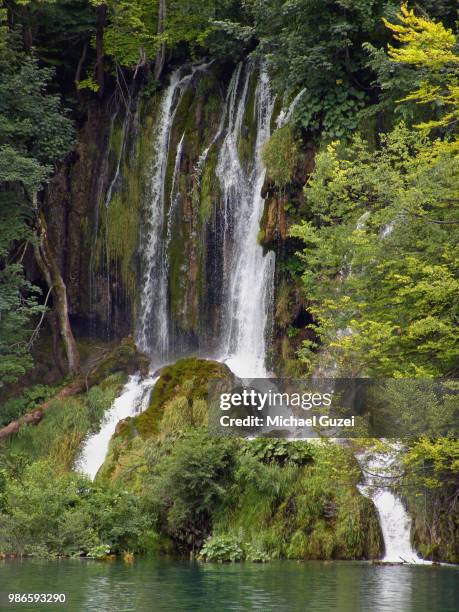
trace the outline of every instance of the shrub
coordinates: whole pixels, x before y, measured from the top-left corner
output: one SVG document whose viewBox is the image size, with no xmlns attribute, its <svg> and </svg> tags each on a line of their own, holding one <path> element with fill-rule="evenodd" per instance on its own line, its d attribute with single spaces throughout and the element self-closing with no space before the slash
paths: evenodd
<svg viewBox="0 0 459 612">
<path fill-rule="evenodd" d="M 143 550 L 143 540 L 150 527 L 148 519 L 141 511 L 137 499 L 133 494 L 110 487 L 95 486 L 85 476 L 72 472 L 57 475 L 53 465 L 46 461 L 37 461 L 24 469 L 21 479 L 8 478 L 5 486 L 3 510 L 0 514 L 0 551 L 7 553 L 41 555 L 40 550 L 47 555 L 95 555 L 95 551 L 107 548 L 116 553 L 129 549 L 136 552 Z"/>
<path fill-rule="evenodd" d="M 236 537 L 222 535 L 224 536 L 214 536 L 208 539 L 202 548 L 200 554 L 200 558 L 203 560 L 212 562 L 235 562 L 242 561 L 244 557 L 244 552 Z"/>
<path fill-rule="evenodd" d="M 49 398 L 55 390 L 50 386 L 38 384 L 25 389 L 22 394 L 17 397 L 11 398 L 7 400 L 0 405 L 0 427 L 1 427 L 18 418 L 28 411 L 32 409 Z"/>
<path fill-rule="evenodd" d="M 233 483 L 235 462 L 234 455 L 234 444 L 231 440 L 211 439 L 206 432 L 191 431 L 177 440 L 167 442 L 147 455 L 152 475 L 146 492 L 160 525 L 160 529 L 182 546 L 189 548 L 199 547 L 210 531 L 213 514 L 228 494 Z"/>
<path fill-rule="evenodd" d="M 282 439 L 260 438 L 247 442 L 245 449 L 246 453 L 251 455 L 260 461 L 267 464 L 272 463 L 276 463 L 279 465 L 284 465 L 288 464 L 301 466 L 313 462 L 312 446 L 307 443 L 302 441 L 290 441 Z"/>
</svg>

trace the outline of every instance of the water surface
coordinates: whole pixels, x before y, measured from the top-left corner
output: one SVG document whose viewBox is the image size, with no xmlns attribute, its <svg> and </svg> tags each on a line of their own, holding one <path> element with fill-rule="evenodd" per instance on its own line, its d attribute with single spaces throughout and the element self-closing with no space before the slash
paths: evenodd
<svg viewBox="0 0 459 612">
<path fill-rule="evenodd" d="M 459 569 L 455 567 L 401 566 L 374 566 L 361 562 L 305 562 L 283 561 L 264 564 L 204 564 L 160 558 L 153 560 L 141 559 L 128 566 L 121 561 L 105 562 L 78 560 L 46 561 L 6 561 L 0 563 L 0 592 L 67 592 L 69 603 L 65 606 L 2 605 L 1 609 L 41 610 L 56 609 L 91 611 L 228 611 L 251 610 L 286 612 L 292 611 L 327 612 L 334 610 L 341 612 L 455 612 L 459 594 Z"/>
</svg>

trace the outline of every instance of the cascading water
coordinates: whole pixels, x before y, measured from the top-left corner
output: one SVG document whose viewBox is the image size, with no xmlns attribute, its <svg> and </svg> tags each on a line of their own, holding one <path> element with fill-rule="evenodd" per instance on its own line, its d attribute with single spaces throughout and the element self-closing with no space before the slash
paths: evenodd
<svg viewBox="0 0 459 612">
<path fill-rule="evenodd" d="M 265 377 L 266 337 L 272 303 L 274 266 L 274 253 L 265 254 L 257 239 L 264 203 L 261 193 L 265 172 L 261 156 L 262 146 L 270 136 L 270 124 L 274 103 L 267 74 L 262 68 L 259 75 L 254 98 L 254 112 L 256 119 L 256 135 L 252 164 L 242 163 L 238 149 L 244 116 L 246 112 L 249 87 L 255 68 L 252 64 L 245 65 L 241 63 L 233 73 L 219 125 L 211 142 L 199 157 L 197 171 L 199 178 L 211 147 L 216 144 L 226 130 L 219 154 L 216 172 L 222 188 L 222 205 L 215 214 L 223 216 L 223 266 L 224 304 L 218 341 L 218 351 L 221 357 L 238 376 Z M 172 238 L 173 222 L 177 207 L 177 190 L 185 131 L 177 145 L 170 195 L 166 193 L 165 184 L 174 119 L 182 98 L 196 71 L 206 69 L 204 65 L 193 68 L 185 77 L 181 68 L 173 73 L 161 100 L 153 143 L 155 153 L 145 196 L 146 228 L 141 239 L 144 261 L 136 339 L 139 349 L 150 355 L 155 369 L 165 364 L 174 353 L 170 329 L 168 289 L 169 273 L 168 250 Z M 107 414 L 100 431 L 86 440 L 77 468 L 93 478 L 105 459 L 109 442 L 119 420 L 145 409 L 156 379 L 136 376 L 131 378 Z"/>
<path fill-rule="evenodd" d="M 368 451 L 361 453 L 356 456 L 362 468 L 364 476 L 364 482 L 358 486 L 361 493 L 372 500 L 377 510 L 379 518 L 385 546 L 384 562 L 404 563 L 427 563 L 416 553 L 411 544 L 411 520 L 401 500 L 391 490 L 387 484 L 387 480 L 397 481 L 397 466 L 399 447 L 395 446 L 386 452 L 374 452 Z"/>
<path fill-rule="evenodd" d="M 270 124 L 274 103 L 267 72 L 262 68 L 259 75 L 255 93 L 256 135 L 253 165 L 248 170 L 242 162 L 238 148 L 243 118 L 246 108 L 249 85 L 253 72 L 253 66 L 249 64 L 245 69 L 241 63 L 232 78 L 227 99 L 227 131 L 220 150 L 216 172 L 222 189 L 224 222 L 223 246 L 224 260 L 224 305 L 222 322 L 224 326 L 220 342 L 220 355 L 236 375 L 247 377 L 266 377 L 266 337 L 272 303 L 275 254 L 271 252 L 265 255 L 257 240 L 264 204 L 261 192 L 266 172 L 261 157 L 262 146 L 270 136 Z"/>
<path fill-rule="evenodd" d="M 216 170 L 222 193 L 220 206 L 215 211 L 220 229 L 223 296 L 216 354 L 240 377 L 266 377 L 266 340 L 271 316 L 274 268 L 274 253 L 264 254 L 257 240 L 264 203 L 261 193 L 265 175 L 261 153 L 263 145 L 270 136 L 270 126 L 274 103 L 267 75 L 263 68 L 256 77 L 254 65 L 240 63 L 233 73 L 217 130 L 211 142 L 200 155 L 194 170 L 199 182 L 211 147 L 221 141 Z M 145 196 L 146 230 L 142 238 L 142 249 L 145 261 L 140 300 L 140 312 L 137 328 L 137 341 L 139 348 L 150 355 L 156 367 L 164 364 L 175 353 L 170 328 L 168 291 L 169 273 L 168 253 L 179 203 L 178 185 L 185 138 L 184 131 L 176 146 L 170 193 L 165 190 L 167 164 L 170 154 L 171 134 L 177 109 L 197 67 L 189 73 L 182 77 L 182 69 L 174 72 L 162 98 L 154 138 L 155 155 Z M 364 483 L 359 486 L 361 493 L 374 501 L 379 516 L 386 549 L 384 561 L 423 563 L 410 544 L 411 521 L 402 503 L 387 486 L 383 471 L 395 466 L 395 453 L 365 454 L 357 456 L 365 475 Z M 100 431 L 86 441 L 78 465 L 80 470 L 94 478 L 104 461 L 110 440 L 120 419 L 134 415 L 146 408 L 156 378 L 130 377 L 123 391 L 107 413 Z M 243 161 L 239 148 L 253 78 L 258 80 L 253 98 L 256 135 L 252 160 L 248 163 Z M 279 122 L 278 127 L 286 123 L 303 92 L 299 93 Z M 358 229 L 363 229 L 365 218 L 359 219 Z"/>
<path fill-rule="evenodd" d="M 142 380 L 138 374 L 129 378 L 120 395 L 116 398 L 111 407 L 106 413 L 99 431 L 86 439 L 79 457 L 76 462 L 76 469 L 94 479 L 105 459 L 111 438 L 115 432 L 116 427 L 120 420 L 133 416 L 143 411 L 147 406 L 151 391 L 158 378 L 148 377 Z"/>
<path fill-rule="evenodd" d="M 179 68 L 172 74 L 169 85 L 164 92 L 159 111 L 153 140 L 155 153 L 145 197 L 145 229 L 141 240 L 144 260 L 144 269 L 141 282 L 141 288 L 139 318 L 137 324 L 136 342 L 140 350 L 151 356 L 153 362 L 157 367 L 167 362 L 171 354 L 168 303 L 168 269 L 167 238 L 165 234 L 165 223 L 167 195 L 165 191 L 166 176 L 170 145 L 171 133 L 176 113 L 182 98 L 197 71 L 205 71 L 209 64 L 193 66 L 189 73 L 182 76 L 183 69 Z"/>
<path fill-rule="evenodd" d="M 172 73 L 170 83 L 164 93 L 160 108 L 154 137 L 155 155 L 146 197 L 146 230 L 143 238 L 144 270 L 141 286 L 140 307 L 140 314 L 137 327 L 137 342 L 139 349 L 152 356 L 154 360 L 164 364 L 169 354 L 169 325 L 167 289 L 167 274 L 168 270 L 164 236 L 165 208 L 165 182 L 171 131 L 175 114 L 183 94 L 191 80 L 193 73 L 181 77 L 181 68 Z"/>
<path fill-rule="evenodd" d="M 276 124 L 277 128 L 281 128 L 290 122 L 292 116 L 295 109 L 303 95 L 306 93 L 307 89 L 303 88 L 295 97 L 292 101 L 288 109 L 282 109 L 278 116 L 276 120 Z"/>
</svg>

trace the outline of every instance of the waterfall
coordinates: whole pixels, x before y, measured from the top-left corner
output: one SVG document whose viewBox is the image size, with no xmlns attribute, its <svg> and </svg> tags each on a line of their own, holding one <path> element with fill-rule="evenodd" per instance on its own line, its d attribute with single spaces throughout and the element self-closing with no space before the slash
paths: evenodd
<svg viewBox="0 0 459 612">
<path fill-rule="evenodd" d="M 164 234 L 165 200 L 165 182 L 171 131 L 175 114 L 181 99 L 191 79 L 192 73 L 181 78 L 181 68 L 172 74 L 169 86 L 165 90 L 161 103 L 153 139 L 155 152 L 153 165 L 150 171 L 151 178 L 147 187 L 146 200 L 146 228 L 143 239 L 144 269 L 140 299 L 140 314 L 137 327 L 137 343 L 140 349 L 163 363 L 167 358 L 169 347 L 169 319 L 167 309 L 167 268 Z"/>
<path fill-rule="evenodd" d="M 272 303 L 274 266 L 274 252 L 265 256 L 257 240 L 264 203 L 261 193 L 265 172 L 261 157 L 261 149 L 270 134 L 270 124 L 274 103 L 266 71 L 261 69 L 254 97 L 254 110 L 256 118 L 256 135 L 252 163 L 248 165 L 242 161 L 238 150 L 244 118 L 247 108 L 251 80 L 255 70 L 254 65 L 240 63 L 232 74 L 223 111 L 216 132 L 197 160 L 193 172 L 197 189 L 210 150 L 225 133 L 219 152 L 216 173 L 222 189 L 222 207 L 216 211 L 222 244 L 223 270 L 223 304 L 217 342 L 219 359 L 226 361 L 238 375 L 265 376 L 266 337 L 268 332 Z M 163 96 L 155 138 L 157 154 L 153 171 L 147 207 L 154 231 L 147 232 L 143 241 L 146 264 L 141 295 L 141 305 L 137 336 L 138 347 L 149 353 L 156 362 L 163 363 L 177 354 L 171 336 L 168 297 L 168 265 L 167 250 L 172 238 L 172 225 L 177 203 L 175 191 L 180 165 L 184 134 L 177 147 L 171 189 L 169 211 L 166 216 L 165 203 L 168 196 L 164 191 L 170 136 L 179 100 L 174 102 L 174 96 L 181 98 L 189 82 L 187 78 L 180 79 L 178 70 Z M 166 240 L 163 237 L 165 216 L 167 220 Z"/>
<path fill-rule="evenodd" d="M 272 251 L 265 255 L 257 240 L 264 204 L 261 192 L 265 176 L 265 170 L 261 156 L 262 146 L 270 136 L 270 124 L 274 103 L 267 72 L 262 68 L 259 75 L 255 93 L 254 109 L 256 118 L 256 137 L 252 168 L 245 168 L 241 160 L 238 144 L 247 103 L 249 85 L 253 72 L 253 65 L 249 64 L 244 71 L 240 63 L 231 81 L 227 98 L 227 131 L 220 150 L 216 171 L 223 195 L 223 210 L 224 296 L 220 358 L 224 360 L 236 375 L 248 377 L 262 377 L 267 375 L 266 364 L 266 338 L 272 305 L 274 266 L 275 255 Z"/>
<path fill-rule="evenodd" d="M 201 177 L 212 146 L 219 146 L 215 173 L 220 185 L 221 200 L 214 208 L 212 222 L 216 245 L 212 255 L 216 261 L 217 287 L 222 286 L 221 305 L 214 349 L 218 360 L 224 361 L 237 376 L 244 378 L 263 378 L 268 376 L 266 357 L 273 307 L 275 254 L 271 251 L 265 254 L 257 239 L 264 207 L 262 189 L 265 178 L 265 169 L 262 159 L 262 147 L 269 137 L 274 101 L 267 73 L 263 66 L 258 70 L 253 62 L 238 64 L 230 80 L 221 116 L 213 137 L 196 160 L 193 171 L 194 181 L 199 191 Z M 187 71 L 181 68 L 172 73 L 168 87 L 164 90 L 159 107 L 152 142 L 153 160 L 149 169 L 143 202 L 145 218 L 141 239 L 143 267 L 140 285 L 139 313 L 136 328 L 136 341 L 140 350 L 148 354 L 157 369 L 179 353 L 171 324 L 169 296 L 169 267 L 168 253 L 180 204 L 180 171 L 186 134 L 182 134 L 175 151 L 171 151 L 171 137 L 177 111 L 196 71 L 206 69 L 204 64 Z M 411 521 L 400 499 L 388 488 L 382 471 L 396 466 L 396 451 L 387 453 L 362 453 L 357 457 L 364 470 L 365 481 L 358 487 L 362 494 L 373 500 L 379 516 L 386 549 L 384 561 L 423 563 L 410 544 Z M 110 441 L 119 420 L 139 413 L 147 407 L 150 394 L 157 379 L 152 376 L 143 380 L 137 375 L 131 377 L 120 395 L 107 412 L 100 431 L 86 440 L 78 464 L 78 469 L 94 478 L 104 461 Z M 249 162 L 243 157 L 241 141 L 245 136 L 245 117 L 253 112 L 254 129 L 253 148 Z M 301 90 L 287 109 L 278 116 L 278 128 L 288 123 L 305 90 Z M 334 377 L 338 368 L 335 362 L 328 371 L 324 364 L 316 373 L 316 377 Z M 108 202 L 117 183 L 121 161 L 120 157 L 106 197 Z M 169 157 L 174 160 L 170 192 L 166 193 L 166 177 Z M 369 215 L 368 211 L 359 218 L 356 229 L 363 230 Z M 387 237 L 393 229 L 393 223 L 381 229 L 381 238 Z M 342 277 L 351 273 L 351 263 L 343 262 Z M 123 125 L 122 155 L 125 151 L 126 129 Z M 343 335 L 353 333 L 349 328 L 338 332 Z"/>
<path fill-rule="evenodd" d="M 115 191 L 118 187 L 120 181 L 121 167 L 122 162 L 125 151 L 126 145 L 128 126 L 130 125 L 131 113 L 131 105 L 129 100 L 129 103 L 126 107 L 125 115 L 122 123 L 121 142 L 118 153 L 116 166 L 114 174 L 108 188 L 105 200 L 105 206 L 107 209 L 112 200 Z M 113 125 L 112 127 L 112 133 L 113 131 Z M 112 121 L 113 124 L 114 119 Z"/>
<path fill-rule="evenodd" d="M 385 555 L 382 561 L 399 563 L 404 562 L 418 564 L 427 562 L 422 559 L 413 548 L 411 544 L 411 520 L 401 500 L 391 490 L 387 484 L 388 478 L 397 482 L 397 465 L 399 446 L 395 445 L 386 452 L 375 452 L 367 451 L 356 455 L 364 473 L 364 482 L 358 486 L 361 493 L 372 500 L 375 505 L 379 518 L 385 546 Z"/>
<path fill-rule="evenodd" d="M 134 416 L 146 409 L 152 388 L 158 379 L 157 377 L 148 377 L 142 380 L 139 375 L 134 375 L 129 378 L 120 395 L 116 398 L 111 407 L 105 414 L 100 430 L 95 434 L 88 437 L 84 443 L 79 457 L 76 462 L 76 469 L 94 479 L 105 460 L 111 438 L 115 432 L 118 422 L 130 416 Z"/>
<path fill-rule="evenodd" d="M 166 208 L 165 182 L 170 145 L 171 132 L 175 116 L 183 96 L 196 72 L 206 70 L 208 63 L 192 67 L 188 74 L 181 76 L 182 68 L 177 69 L 171 76 L 170 83 L 164 92 L 159 111 L 153 141 L 154 156 L 145 196 L 145 226 L 142 237 L 144 264 L 144 269 L 141 282 L 140 313 L 138 318 L 136 339 L 139 349 L 150 355 L 157 365 L 165 364 L 170 356 L 170 338 L 168 304 L 168 276 L 167 243 L 164 237 Z"/>
<path fill-rule="evenodd" d="M 307 89 L 303 88 L 295 97 L 291 103 L 287 110 L 282 109 L 278 116 L 276 120 L 276 127 L 280 128 L 284 126 L 290 122 L 293 113 L 302 96 L 306 93 Z"/>
</svg>

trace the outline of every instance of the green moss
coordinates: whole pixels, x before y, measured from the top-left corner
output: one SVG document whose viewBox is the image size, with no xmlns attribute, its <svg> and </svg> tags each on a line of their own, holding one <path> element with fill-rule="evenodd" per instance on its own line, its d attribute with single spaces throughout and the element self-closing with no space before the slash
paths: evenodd
<svg viewBox="0 0 459 612">
<path fill-rule="evenodd" d="M 222 101 L 218 96 L 218 84 L 217 73 L 212 70 L 207 73 L 197 75 L 194 82 L 184 94 L 176 113 L 171 136 L 171 154 L 169 155 L 165 185 L 165 193 L 170 196 L 175 159 L 175 152 L 181 137 L 185 133 L 182 155 L 181 168 L 187 170 L 179 174 L 176 188 L 179 193 L 179 209 L 175 215 L 171 241 L 169 245 L 169 283 L 171 312 L 174 324 L 183 332 L 198 333 L 200 322 L 200 308 L 202 293 L 202 284 L 205 280 L 205 240 L 201 239 L 205 231 L 205 225 L 211 215 L 214 203 L 219 194 L 219 186 L 215 174 L 218 152 L 216 147 L 211 148 L 207 162 L 201 173 L 196 172 L 199 157 L 215 135 L 215 129 L 218 124 Z"/>
<path fill-rule="evenodd" d="M 182 397 L 192 405 L 197 400 L 205 400 L 207 396 L 208 384 L 210 380 L 224 378 L 229 379 L 231 374 L 227 367 L 217 362 L 193 358 L 181 359 L 174 364 L 162 369 L 160 378 L 154 388 L 148 409 L 140 415 L 134 419 L 134 425 L 144 439 L 159 433 L 166 406 L 173 400 Z"/>
<path fill-rule="evenodd" d="M 145 189 L 145 182 L 148 178 L 146 170 L 151 163 L 153 155 L 152 138 L 159 97 L 155 96 L 142 105 L 140 122 L 142 127 L 136 140 L 133 151 L 130 150 L 129 155 L 125 154 L 120 166 L 121 186 L 112 198 L 107 208 L 104 201 L 99 203 L 99 228 L 95 251 L 95 265 L 111 270 L 112 276 L 118 276 L 125 294 L 134 306 L 133 311 L 134 317 L 137 294 L 137 274 L 135 260 L 138 247 L 139 233 L 143 198 Z M 111 156 L 115 161 L 110 176 L 115 172 L 122 144 L 122 126 L 118 125 L 113 130 L 110 146 Z"/>
<path fill-rule="evenodd" d="M 214 208 L 215 201 L 218 201 L 221 195 L 220 183 L 216 175 L 216 168 L 218 161 L 218 151 L 217 147 L 212 147 L 208 155 L 205 166 L 203 170 L 200 185 L 200 202 L 199 211 L 201 223 L 205 223 L 210 217 Z"/>
<path fill-rule="evenodd" d="M 283 187 L 291 181 L 299 158 L 299 152 L 293 129 L 290 125 L 286 125 L 275 131 L 263 147 L 262 154 L 263 160 L 266 166 L 268 177 L 279 187 Z"/>
<path fill-rule="evenodd" d="M 246 106 L 241 128 L 241 136 L 238 142 L 238 151 L 243 167 L 250 168 L 253 163 L 254 153 L 257 134 L 257 119 L 255 105 L 255 97 L 258 75 L 255 71 L 251 76 L 249 82 Z"/>
<path fill-rule="evenodd" d="M 405 482 L 408 486 L 403 490 L 404 500 L 407 505 L 408 511 L 413 521 L 413 535 L 414 545 L 423 558 L 450 563 L 459 563 L 459 547 L 457 535 L 458 515 L 456 508 L 451 508 L 450 501 L 454 496 L 454 481 L 448 486 L 425 488 L 420 485 L 416 472 L 412 476 L 408 475 Z M 424 464 L 428 466 L 428 460 Z"/>
<path fill-rule="evenodd" d="M 107 456 L 97 475 L 97 482 L 102 483 L 116 482 L 121 486 L 129 488 L 129 490 L 135 493 L 141 493 L 143 489 L 143 483 L 148 472 L 144 458 L 145 443 L 141 438 L 136 435 L 136 431 L 132 423 L 132 419 L 128 418 L 120 424 L 117 429 L 117 433 L 113 436 L 110 442 Z"/>
<path fill-rule="evenodd" d="M 127 373 L 132 373 L 139 370 L 143 372 L 148 371 L 149 363 L 149 359 L 145 356 L 138 352 L 132 336 L 128 336 L 119 343 L 113 350 L 106 354 L 87 376 L 87 385 L 100 384 L 110 375 L 120 371 Z"/>
<path fill-rule="evenodd" d="M 187 289 L 188 275 L 183 272 L 188 272 L 189 262 L 188 253 L 186 248 L 184 248 L 186 238 L 181 232 L 176 229 L 173 234 L 173 238 L 170 243 L 169 248 L 169 280 L 170 302 L 170 308 L 172 316 L 180 320 L 181 329 L 189 330 L 192 326 L 192 322 L 190 316 L 182 317 L 185 303 L 184 297 Z"/>
</svg>

